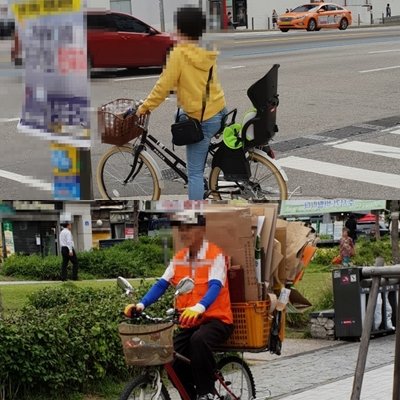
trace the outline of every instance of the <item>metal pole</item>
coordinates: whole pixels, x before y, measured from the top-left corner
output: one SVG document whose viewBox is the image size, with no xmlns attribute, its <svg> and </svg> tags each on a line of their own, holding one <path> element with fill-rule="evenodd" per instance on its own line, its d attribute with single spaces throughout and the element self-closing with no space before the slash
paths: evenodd
<svg viewBox="0 0 400 400">
<path fill-rule="evenodd" d="M 393 386 L 393 395 L 392 400 L 400 400 L 400 354 L 399 356 L 400 348 L 400 297 L 396 304 L 397 315 L 396 324 L 396 330 L 395 353 L 394 373 Z"/>
<path fill-rule="evenodd" d="M 160 16 L 161 31 L 164 32 L 165 30 L 165 21 L 164 8 L 164 4 L 163 0 L 159 0 Z"/>
<path fill-rule="evenodd" d="M 254 17 L 252 17 L 252 29 L 254 32 Z"/>
<path fill-rule="evenodd" d="M 354 379 L 353 384 L 353 388 L 351 396 L 351 400 L 360 400 L 361 390 L 365 368 L 369 343 L 371 333 L 379 288 L 380 280 L 380 276 L 374 276 L 372 279 L 372 284 L 367 306 L 366 314 L 362 333 L 358 356 Z"/>
<path fill-rule="evenodd" d="M 268 17 L 268 30 L 270 30 L 270 17 Z"/>
<path fill-rule="evenodd" d="M 358 28 L 360 25 L 360 21 L 361 23 L 360 18 L 360 14 L 358 14 Z"/>
<path fill-rule="evenodd" d="M 383 25 L 385 23 L 384 18 L 385 20 L 384 13 L 382 13 L 382 14 L 382 23 Z"/>
</svg>

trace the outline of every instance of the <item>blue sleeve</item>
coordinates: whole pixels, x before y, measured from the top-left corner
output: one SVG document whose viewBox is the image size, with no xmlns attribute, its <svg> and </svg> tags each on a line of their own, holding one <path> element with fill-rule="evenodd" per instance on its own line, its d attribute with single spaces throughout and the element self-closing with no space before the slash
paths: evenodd
<svg viewBox="0 0 400 400">
<path fill-rule="evenodd" d="M 154 284 L 142 299 L 140 302 L 144 304 L 145 308 L 146 307 L 152 304 L 160 298 L 165 292 L 169 286 L 169 282 L 162 278 Z"/>
<path fill-rule="evenodd" d="M 218 280 L 214 280 L 214 279 L 209 281 L 208 287 L 208 291 L 200 301 L 199 303 L 203 305 L 206 309 L 215 301 L 219 294 L 222 287 L 222 283 Z"/>
</svg>

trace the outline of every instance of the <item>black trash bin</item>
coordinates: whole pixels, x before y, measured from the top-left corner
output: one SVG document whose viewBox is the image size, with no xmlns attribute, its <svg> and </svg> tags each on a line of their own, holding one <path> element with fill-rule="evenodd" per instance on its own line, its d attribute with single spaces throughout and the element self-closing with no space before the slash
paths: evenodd
<svg viewBox="0 0 400 400">
<path fill-rule="evenodd" d="M 362 267 L 355 267 L 351 268 L 343 268 L 332 270 L 332 276 L 335 314 L 335 336 L 338 338 L 360 338 L 362 334 L 363 325 L 365 318 L 367 303 L 371 287 L 372 280 L 362 278 Z M 391 280 L 382 280 L 378 297 L 381 296 L 382 302 L 377 305 L 378 311 L 373 326 L 371 334 L 375 335 L 392 332 L 396 322 L 396 313 L 398 301 L 399 285 Z M 386 315 L 390 308 L 392 309 L 391 318 L 387 320 Z M 380 309 L 381 321 L 378 326 L 375 326 L 379 321 L 378 317 Z M 387 295 L 388 302 L 385 300 Z"/>
</svg>

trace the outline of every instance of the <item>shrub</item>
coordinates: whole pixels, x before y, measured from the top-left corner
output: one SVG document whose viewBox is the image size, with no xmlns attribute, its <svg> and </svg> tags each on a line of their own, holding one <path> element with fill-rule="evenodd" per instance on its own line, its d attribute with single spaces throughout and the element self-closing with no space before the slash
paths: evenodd
<svg viewBox="0 0 400 400">
<path fill-rule="evenodd" d="M 71 284 L 55 288 L 46 288 L 30 296 L 29 302 L 20 313 L 0 321 L 0 399 L 2 392 L 5 399 L 12 398 L 24 399 L 26 395 L 46 393 L 47 396 L 65 394 L 79 390 L 83 390 L 95 382 L 107 377 L 127 378 L 128 370 L 124 362 L 117 326 L 121 318 L 121 311 L 128 302 L 136 302 L 149 287 L 148 283 L 142 281 L 134 300 L 121 296 L 121 291 L 116 289 L 104 289 L 78 288 Z M 153 308 L 153 312 L 163 317 L 166 309 L 171 306 L 172 289 Z"/>
<path fill-rule="evenodd" d="M 141 277 L 149 277 L 161 275 L 165 268 L 164 261 L 164 250 L 162 246 L 161 238 L 141 236 L 138 241 L 128 240 L 122 243 L 106 249 L 93 249 L 86 252 L 82 252 L 78 254 L 79 267 L 79 272 L 86 277 L 101 278 L 113 278 L 120 275 L 130 278 Z M 11 276 L 22 277 L 27 279 L 50 280 L 58 280 L 60 275 L 61 257 L 52 256 L 42 257 L 38 255 L 22 256 L 24 255 L 13 255 L 5 260 L 2 268 L 4 275 Z M 171 251 L 169 251 L 167 257 L 171 257 Z"/>
</svg>

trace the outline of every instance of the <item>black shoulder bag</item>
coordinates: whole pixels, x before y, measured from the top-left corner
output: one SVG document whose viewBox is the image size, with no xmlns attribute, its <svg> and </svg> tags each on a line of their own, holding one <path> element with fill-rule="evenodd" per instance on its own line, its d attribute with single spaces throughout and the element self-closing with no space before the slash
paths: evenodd
<svg viewBox="0 0 400 400">
<path fill-rule="evenodd" d="M 211 67 L 209 71 L 208 82 L 207 80 L 206 91 L 204 98 L 203 96 L 201 119 L 200 121 L 196 119 L 191 117 L 184 113 L 180 113 L 178 108 L 177 116 L 176 116 L 175 123 L 171 125 L 172 138 L 173 145 L 180 146 L 196 143 L 202 141 L 204 137 L 201 124 L 203 120 L 206 104 L 209 92 L 209 88 L 212 75 L 213 67 Z M 182 120 L 181 117 L 185 117 Z"/>
</svg>

